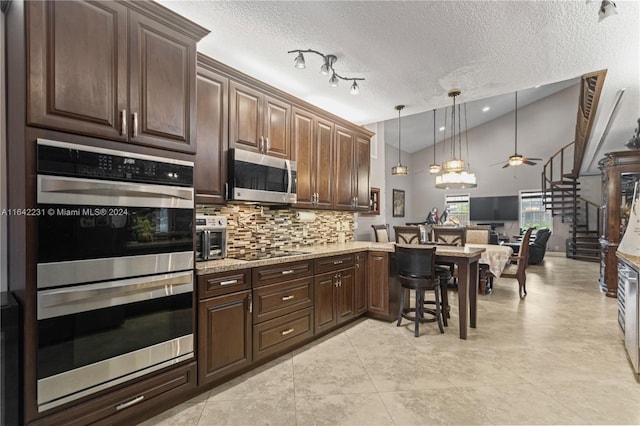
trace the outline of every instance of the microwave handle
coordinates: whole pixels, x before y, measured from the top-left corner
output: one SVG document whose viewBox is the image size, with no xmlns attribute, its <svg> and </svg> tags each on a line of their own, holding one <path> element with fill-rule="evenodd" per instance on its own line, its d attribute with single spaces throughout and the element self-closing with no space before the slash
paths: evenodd
<svg viewBox="0 0 640 426">
<path fill-rule="evenodd" d="M 202 233 L 202 238 L 203 238 L 201 250 L 202 250 L 202 257 L 204 260 L 208 260 L 210 255 L 211 242 L 210 241 L 210 231 L 206 230 L 205 229 Z"/>
<path fill-rule="evenodd" d="M 292 181 L 292 168 L 290 160 L 285 160 L 285 161 L 287 172 L 285 184 L 286 184 L 287 188 L 286 192 L 289 194 L 291 193 Z"/>
</svg>

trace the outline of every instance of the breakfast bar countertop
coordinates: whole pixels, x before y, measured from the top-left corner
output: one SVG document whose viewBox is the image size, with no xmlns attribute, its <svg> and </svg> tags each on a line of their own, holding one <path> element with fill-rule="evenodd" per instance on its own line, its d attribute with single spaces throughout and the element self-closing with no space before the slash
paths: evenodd
<svg viewBox="0 0 640 426">
<path fill-rule="evenodd" d="M 292 247 L 287 249 L 293 251 L 292 255 L 253 260 L 242 260 L 230 258 L 195 263 L 196 273 L 198 275 L 236 270 L 241 269 L 306 260 L 364 251 L 377 251 L 394 252 L 395 243 L 381 243 L 361 241 L 354 241 L 354 242 L 320 245 Z"/>
</svg>

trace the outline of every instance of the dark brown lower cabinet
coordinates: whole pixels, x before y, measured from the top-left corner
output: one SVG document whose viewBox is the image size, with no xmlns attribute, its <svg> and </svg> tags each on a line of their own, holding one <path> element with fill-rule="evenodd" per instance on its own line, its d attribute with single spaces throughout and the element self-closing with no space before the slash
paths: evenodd
<svg viewBox="0 0 640 426">
<path fill-rule="evenodd" d="M 367 252 L 355 253 L 356 262 L 355 271 L 354 296 L 354 308 L 356 317 L 367 312 L 368 296 L 367 273 Z"/>
<path fill-rule="evenodd" d="M 316 261 L 316 270 L 328 270 L 326 272 L 315 275 L 314 286 L 315 333 L 320 333 L 350 319 L 355 316 L 354 290 L 355 284 L 355 262 L 353 254 L 323 259 Z"/>
<path fill-rule="evenodd" d="M 253 340 L 254 360 L 258 360 L 276 353 L 280 353 L 313 336 L 313 307 L 310 307 L 263 322 L 254 326 Z"/>
<path fill-rule="evenodd" d="M 389 254 L 385 252 L 368 252 L 368 273 L 369 277 L 368 282 L 368 312 L 370 316 L 389 320 L 394 318 L 397 314 L 397 305 L 390 303 L 389 260 Z"/>
<path fill-rule="evenodd" d="M 208 383 L 237 371 L 250 365 L 252 361 L 251 337 L 252 333 L 251 308 L 251 289 L 201 300 L 198 307 L 198 372 L 199 386 Z"/>
</svg>

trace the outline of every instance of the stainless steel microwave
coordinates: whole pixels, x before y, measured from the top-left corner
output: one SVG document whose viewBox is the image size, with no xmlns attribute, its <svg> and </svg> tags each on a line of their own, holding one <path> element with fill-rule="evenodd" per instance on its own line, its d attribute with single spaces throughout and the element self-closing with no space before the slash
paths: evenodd
<svg viewBox="0 0 640 426">
<path fill-rule="evenodd" d="M 228 189 L 227 197 L 229 201 L 241 201 L 285 204 L 296 203 L 297 199 L 296 192 L 296 177 L 297 167 L 295 161 L 284 159 L 237 149 L 229 149 L 228 174 Z"/>
</svg>

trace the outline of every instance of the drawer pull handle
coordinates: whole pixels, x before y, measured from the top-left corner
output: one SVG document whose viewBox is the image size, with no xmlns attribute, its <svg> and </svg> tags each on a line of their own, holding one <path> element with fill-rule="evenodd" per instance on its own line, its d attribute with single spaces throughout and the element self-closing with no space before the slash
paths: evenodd
<svg viewBox="0 0 640 426">
<path fill-rule="evenodd" d="M 132 400 L 121 404 L 116 407 L 116 410 L 119 411 L 124 409 L 141 402 L 144 400 L 144 395 L 140 395 Z"/>
<path fill-rule="evenodd" d="M 289 328 L 289 329 L 282 331 L 281 334 L 282 335 L 284 336 L 289 334 L 293 332 L 294 332 L 295 329 L 293 328 Z"/>
<path fill-rule="evenodd" d="M 236 279 L 232 280 L 224 281 L 220 282 L 220 286 L 224 286 L 236 284 L 239 282 L 237 281 L 239 280 Z"/>
<path fill-rule="evenodd" d="M 280 273 L 283 275 L 285 275 L 294 273 L 294 270 L 285 270 Z"/>
<path fill-rule="evenodd" d="M 282 301 L 286 301 L 294 299 L 295 296 L 293 295 L 287 295 L 289 296 L 284 296 L 282 297 Z"/>
<path fill-rule="evenodd" d="M 341 264 L 344 262 L 341 260 L 337 260 L 339 261 L 334 261 L 333 264 L 336 265 Z"/>
</svg>

